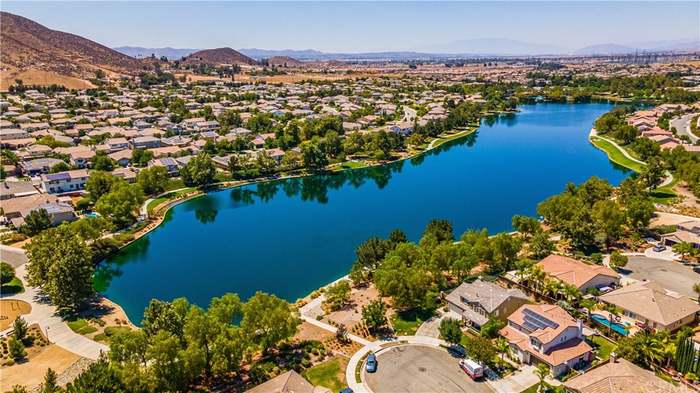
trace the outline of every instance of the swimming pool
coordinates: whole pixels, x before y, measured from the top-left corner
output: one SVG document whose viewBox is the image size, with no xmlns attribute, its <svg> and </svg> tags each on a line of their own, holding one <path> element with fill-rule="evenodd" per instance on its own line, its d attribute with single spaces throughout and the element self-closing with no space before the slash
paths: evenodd
<svg viewBox="0 0 700 393">
<path fill-rule="evenodd" d="M 609 328 L 610 327 L 610 321 L 604 316 L 600 314 L 592 314 L 591 317 L 593 320 L 602 325 Z M 621 335 L 626 336 L 629 334 L 625 326 L 619 323 L 612 322 L 612 330 Z"/>
</svg>

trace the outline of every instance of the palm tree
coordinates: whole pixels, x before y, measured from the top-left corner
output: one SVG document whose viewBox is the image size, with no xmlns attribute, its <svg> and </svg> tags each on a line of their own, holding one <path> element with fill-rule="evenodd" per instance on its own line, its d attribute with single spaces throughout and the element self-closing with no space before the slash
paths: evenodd
<svg viewBox="0 0 700 393">
<path fill-rule="evenodd" d="M 501 355 L 501 360 L 504 360 L 504 356 L 510 352 L 510 346 L 508 342 L 505 338 L 500 337 L 495 340 L 495 347 L 497 350 Z"/>
<path fill-rule="evenodd" d="M 543 286 L 543 292 L 547 295 L 555 299 L 560 289 L 560 285 L 559 282 L 551 279 L 546 279 Z"/>
<path fill-rule="evenodd" d="M 637 334 L 642 336 L 637 338 L 638 342 L 637 350 L 643 363 L 654 370 L 658 364 L 663 360 L 663 352 L 662 342 L 659 340 L 652 334 L 646 331 L 643 331 Z"/>
<path fill-rule="evenodd" d="M 543 283 L 546 277 L 546 274 L 542 268 L 538 265 L 534 265 L 531 269 L 529 276 L 529 278 L 533 285 L 533 289 L 537 292 L 541 292 L 542 288 L 541 288 Z"/>
<path fill-rule="evenodd" d="M 535 371 L 536 375 L 538 376 L 539 380 L 538 392 L 540 393 L 544 392 L 546 386 L 545 379 L 550 373 L 550 369 L 549 368 L 546 364 L 540 363 Z"/>
<path fill-rule="evenodd" d="M 572 305 L 580 298 L 581 294 L 579 290 L 575 286 L 571 285 L 565 284 L 562 289 L 565 297 L 568 303 Z"/>
<path fill-rule="evenodd" d="M 579 302 L 579 305 L 587 310 L 587 321 L 591 322 L 590 321 L 591 317 L 591 312 L 596 305 L 595 301 L 591 299 L 583 299 L 583 300 Z"/>
<path fill-rule="evenodd" d="M 697 295 L 698 293 L 698 303 L 700 303 L 700 283 L 697 283 L 693 285 L 693 290 Z"/>
</svg>

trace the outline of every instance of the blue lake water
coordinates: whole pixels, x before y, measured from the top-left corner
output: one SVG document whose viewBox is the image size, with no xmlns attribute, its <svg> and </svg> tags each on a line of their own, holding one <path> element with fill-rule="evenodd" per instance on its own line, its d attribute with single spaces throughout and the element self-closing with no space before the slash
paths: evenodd
<svg viewBox="0 0 700 393">
<path fill-rule="evenodd" d="M 511 216 L 518 214 L 534 215 L 538 203 L 551 195 L 562 191 L 567 182 L 579 183 L 594 175 L 617 184 L 630 173 L 609 161 L 604 153 L 591 146 L 587 137 L 594 120 L 613 106 L 605 103 L 587 104 L 541 104 L 520 106 L 521 113 L 484 121 L 476 133 L 466 138 L 451 142 L 421 157 L 383 167 L 260 184 L 215 192 L 179 205 L 170 210 L 164 224 L 102 264 L 95 281 L 97 289 L 123 307 L 133 322 L 138 323 L 149 300 L 155 298 L 167 300 L 182 296 L 205 307 L 211 298 L 234 291 L 244 299 L 261 290 L 294 301 L 320 286 L 346 274 L 354 259 L 354 247 L 372 235 L 385 236 L 396 227 L 403 230 L 415 241 L 429 220 L 436 218 L 451 220 L 457 235 L 470 228 L 488 228 L 491 233 L 511 230 Z"/>
</svg>

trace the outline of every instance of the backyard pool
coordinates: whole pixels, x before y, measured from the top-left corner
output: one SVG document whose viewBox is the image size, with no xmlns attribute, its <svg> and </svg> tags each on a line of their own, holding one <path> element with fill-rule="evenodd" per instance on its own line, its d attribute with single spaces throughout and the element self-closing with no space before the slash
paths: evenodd
<svg viewBox="0 0 700 393">
<path fill-rule="evenodd" d="M 606 328 L 610 328 L 610 321 L 604 316 L 600 314 L 592 314 L 591 317 L 594 321 L 606 327 Z M 619 323 L 613 322 L 612 325 L 612 330 L 621 335 L 627 336 L 629 333 L 625 325 Z"/>
</svg>

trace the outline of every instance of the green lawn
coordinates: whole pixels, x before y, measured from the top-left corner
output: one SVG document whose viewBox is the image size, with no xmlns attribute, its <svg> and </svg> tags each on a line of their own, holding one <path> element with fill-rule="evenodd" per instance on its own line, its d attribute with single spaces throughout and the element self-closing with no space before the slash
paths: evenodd
<svg viewBox="0 0 700 393">
<path fill-rule="evenodd" d="M 592 342 L 597 355 L 600 359 L 605 360 L 609 358 L 610 354 L 615 348 L 615 344 L 601 336 L 596 335 L 591 337 L 590 339 Z"/>
<path fill-rule="evenodd" d="M 368 167 L 366 162 L 359 161 L 348 161 L 341 164 L 341 168 L 344 169 L 356 169 Z"/>
<path fill-rule="evenodd" d="M 597 137 L 592 137 L 591 142 L 597 147 L 605 152 L 610 160 L 620 165 L 630 169 L 638 173 L 642 171 L 644 165 L 637 162 L 633 161 L 628 158 L 615 146 L 606 140 L 601 139 Z"/>
<path fill-rule="evenodd" d="M 673 181 L 669 184 L 651 191 L 650 196 L 653 202 L 663 204 L 668 204 L 672 202 L 677 196 L 673 190 L 678 181 L 678 177 L 679 176 L 675 175 Z"/>
<path fill-rule="evenodd" d="M 192 187 L 188 187 L 181 190 L 177 192 L 173 192 L 165 194 L 161 197 L 153 199 L 152 201 L 148 203 L 147 207 L 148 215 L 152 214 L 155 207 L 164 202 L 171 199 L 178 197 L 195 190 L 196 189 Z"/>
<path fill-rule="evenodd" d="M 330 389 L 335 392 L 339 391 L 347 386 L 345 378 L 345 369 L 348 363 L 343 359 L 336 357 L 319 364 L 304 371 L 303 376 L 315 386 L 322 386 Z"/>
<path fill-rule="evenodd" d="M 396 335 L 401 336 L 415 335 L 416 332 L 422 323 L 434 315 L 434 310 L 411 310 L 409 311 L 399 312 L 392 317 L 392 323 Z"/>
<path fill-rule="evenodd" d="M 103 333 L 97 335 L 93 338 L 97 341 L 109 342 L 113 336 L 132 330 L 128 327 L 124 326 L 111 326 L 105 328 Z"/>
<path fill-rule="evenodd" d="M 97 331 L 96 327 L 91 326 L 87 320 L 80 318 L 75 320 L 67 322 L 68 326 L 75 332 L 79 334 L 86 335 Z"/>
<path fill-rule="evenodd" d="M 24 291 L 23 285 L 20 279 L 16 277 L 14 277 L 11 281 L 1 286 L 0 291 L 4 294 L 13 294 L 20 293 Z"/>
</svg>

